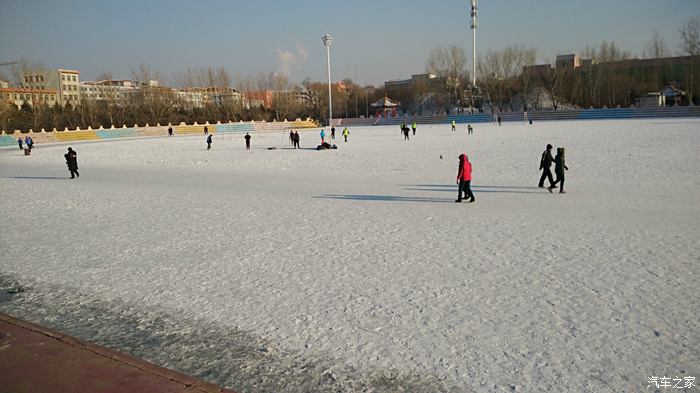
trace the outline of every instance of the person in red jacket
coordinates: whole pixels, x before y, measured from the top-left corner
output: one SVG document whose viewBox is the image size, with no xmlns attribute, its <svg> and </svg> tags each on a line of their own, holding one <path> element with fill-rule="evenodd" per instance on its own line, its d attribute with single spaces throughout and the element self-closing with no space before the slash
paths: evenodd
<svg viewBox="0 0 700 393">
<path fill-rule="evenodd" d="M 454 201 L 460 203 L 462 200 L 462 193 L 465 193 L 464 199 L 469 199 L 468 202 L 474 202 L 475 198 L 470 188 L 472 168 L 471 162 L 469 162 L 467 155 L 463 152 L 459 157 L 459 164 L 457 177 L 458 191 L 458 199 Z"/>
</svg>

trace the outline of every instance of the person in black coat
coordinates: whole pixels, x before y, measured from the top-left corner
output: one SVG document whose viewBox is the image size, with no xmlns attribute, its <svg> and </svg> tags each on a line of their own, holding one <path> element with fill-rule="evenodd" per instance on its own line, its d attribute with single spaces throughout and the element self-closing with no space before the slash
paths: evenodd
<svg viewBox="0 0 700 393">
<path fill-rule="evenodd" d="M 552 145 L 548 144 L 545 151 L 542 154 L 540 165 L 539 169 L 543 171 L 541 177 L 539 181 L 538 187 L 544 188 L 544 182 L 547 177 L 548 181 L 549 179 L 550 187 L 554 188 L 554 182 L 553 177 L 551 171 L 551 165 L 554 159 L 551 153 Z"/>
<path fill-rule="evenodd" d="M 212 139 L 212 135 L 209 134 L 207 137 L 206 141 L 207 143 L 207 150 L 209 150 L 211 149 Z"/>
<path fill-rule="evenodd" d="M 555 187 L 558 182 L 560 185 L 560 193 L 565 193 L 564 189 L 565 171 L 569 169 L 565 164 L 565 148 L 561 147 L 557 149 L 557 154 L 554 159 L 556 179 L 552 185 L 552 186 L 548 188 L 550 194 Z"/>
<path fill-rule="evenodd" d="M 293 142 L 295 150 L 300 148 L 300 137 L 297 131 L 295 131 L 293 137 Z"/>
<path fill-rule="evenodd" d="M 66 160 L 67 167 L 71 174 L 71 179 L 75 178 L 76 176 L 79 177 L 77 161 L 77 153 L 70 147 L 68 147 L 68 152 L 63 156 Z"/>
<path fill-rule="evenodd" d="M 244 137 L 245 138 L 246 150 L 250 150 L 250 145 L 251 139 L 252 137 L 248 134 L 248 131 Z"/>
</svg>

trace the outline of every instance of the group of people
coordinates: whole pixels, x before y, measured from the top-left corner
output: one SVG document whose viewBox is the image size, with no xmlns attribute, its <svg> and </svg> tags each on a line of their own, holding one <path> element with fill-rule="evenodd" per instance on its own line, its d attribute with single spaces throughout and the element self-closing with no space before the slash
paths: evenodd
<svg viewBox="0 0 700 393">
<path fill-rule="evenodd" d="M 415 137 L 417 128 L 417 123 L 414 121 L 411 126 L 411 128 L 410 129 L 406 123 L 401 123 L 400 127 L 401 131 L 404 136 L 404 140 L 410 140 L 409 135 L 409 134 L 412 129 L 412 133 Z"/>
<path fill-rule="evenodd" d="M 542 154 L 540 164 L 540 168 L 543 172 L 539 181 L 538 187 L 543 188 L 545 179 L 549 180 L 550 185 L 547 189 L 551 193 L 558 183 L 560 187 L 560 193 L 565 193 L 564 189 L 565 173 L 568 168 L 565 163 L 565 149 L 562 147 L 558 147 L 556 156 L 552 157 L 551 151 L 553 147 L 551 144 L 547 144 L 546 149 Z M 555 165 L 556 180 L 554 180 L 550 169 L 553 161 Z"/>
<path fill-rule="evenodd" d="M 28 135 L 27 135 L 24 140 L 24 142 L 20 136 L 17 141 L 19 146 L 19 149 L 22 150 L 24 149 L 23 145 L 26 145 L 26 148 L 31 151 L 33 149 L 34 145 L 33 139 Z"/>
<path fill-rule="evenodd" d="M 347 127 L 344 127 L 342 134 L 344 138 L 344 142 L 348 142 L 348 137 L 350 133 Z M 326 134 L 324 129 L 321 129 L 320 134 L 319 133 L 321 140 L 321 145 L 323 145 L 327 142 L 325 140 Z M 331 127 L 331 142 L 335 140 L 335 127 Z"/>
</svg>

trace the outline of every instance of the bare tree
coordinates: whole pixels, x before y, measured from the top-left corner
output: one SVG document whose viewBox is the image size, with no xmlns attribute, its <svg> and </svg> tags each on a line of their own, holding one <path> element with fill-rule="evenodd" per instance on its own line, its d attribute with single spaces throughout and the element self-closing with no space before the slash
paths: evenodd
<svg viewBox="0 0 700 393">
<path fill-rule="evenodd" d="M 26 75 L 35 73 L 37 71 L 42 70 L 45 68 L 42 63 L 28 58 L 23 56 L 18 62 L 18 63 L 11 66 L 10 70 L 13 80 L 12 82 L 18 86 L 26 84 L 23 78 Z"/>
<path fill-rule="evenodd" d="M 171 89 L 160 86 L 160 75 L 158 71 L 154 71 L 146 63 L 141 63 L 138 70 L 132 70 L 132 76 L 140 88 L 133 93 L 136 109 L 135 113 L 136 117 L 134 120 L 138 123 L 146 123 L 153 125 L 160 123 L 165 124 L 169 123 L 174 113 L 174 109 L 177 104 L 177 97 Z M 159 83 L 151 83 L 156 80 Z"/>
<path fill-rule="evenodd" d="M 111 72 L 107 71 L 101 71 L 97 76 L 97 81 L 105 81 L 114 80 L 113 75 Z"/>
<path fill-rule="evenodd" d="M 536 50 L 532 48 L 525 48 L 519 45 L 515 45 L 496 51 L 488 51 L 477 64 L 478 74 L 481 75 L 479 85 L 487 96 L 487 100 L 493 106 L 497 105 L 499 111 L 503 111 L 511 96 L 516 93 L 520 92 L 526 103 L 530 84 L 531 75 L 528 73 L 523 73 L 523 67 L 534 64 L 536 57 Z"/>
<path fill-rule="evenodd" d="M 454 102 L 461 96 L 459 93 L 461 87 L 465 87 L 468 79 L 468 74 L 466 70 L 466 57 L 463 49 L 454 45 L 447 48 L 439 47 L 432 50 L 426 64 L 426 71 L 446 79 L 446 87 L 452 98 L 450 101 Z"/>
<path fill-rule="evenodd" d="M 680 45 L 683 52 L 689 55 L 700 55 L 700 17 L 696 16 L 688 20 L 688 21 L 684 28 L 680 30 L 681 37 L 681 41 Z"/>
<path fill-rule="evenodd" d="M 670 52 L 667 47 L 665 42 L 658 32 L 654 31 L 652 38 L 650 40 L 646 45 L 643 56 L 645 58 L 661 58 L 670 56 Z"/>
</svg>

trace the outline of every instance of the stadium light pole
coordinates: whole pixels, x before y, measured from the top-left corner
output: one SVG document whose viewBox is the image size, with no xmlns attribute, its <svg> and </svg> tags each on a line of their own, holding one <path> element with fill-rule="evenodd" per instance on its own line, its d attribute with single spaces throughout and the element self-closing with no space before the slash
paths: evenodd
<svg viewBox="0 0 700 393">
<path fill-rule="evenodd" d="M 332 37 L 330 34 L 326 34 L 321 38 L 327 50 L 327 59 L 328 81 L 328 85 L 329 107 L 329 116 L 328 125 L 332 128 L 332 103 L 331 84 L 331 80 L 330 57 L 330 47 L 332 43 Z"/>
<path fill-rule="evenodd" d="M 473 60 L 472 81 L 472 86 L 476 88 L 476 30 L 478 26 L 477 15 L 477 0 L 470 0 L 471 10 L 470 14 L 471 16 L 471 21 L 470 26 L 472 31 L 473 49 Z"/>
</svg>

